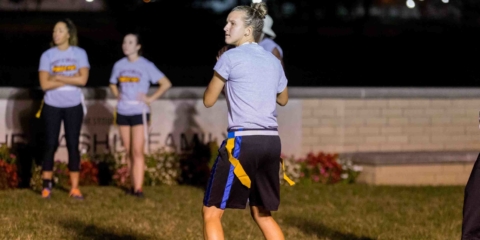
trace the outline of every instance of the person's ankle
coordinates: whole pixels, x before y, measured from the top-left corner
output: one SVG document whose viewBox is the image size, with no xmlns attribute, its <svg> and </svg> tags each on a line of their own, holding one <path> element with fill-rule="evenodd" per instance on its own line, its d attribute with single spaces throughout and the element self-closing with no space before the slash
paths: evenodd
<svg viewBox="0 0 480 240">
<path fill-rule="evenodd" d="M 52 189 L 53 185 L 53 183 L 52 179 L 43 179 L 43 188 Z"/>
</svg>

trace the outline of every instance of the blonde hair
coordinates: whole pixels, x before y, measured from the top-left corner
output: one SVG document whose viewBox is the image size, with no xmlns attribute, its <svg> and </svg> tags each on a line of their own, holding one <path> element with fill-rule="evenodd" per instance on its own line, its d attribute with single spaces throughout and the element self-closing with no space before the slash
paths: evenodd
<svg viewBox="0 0 480 240">
<path fill-rule="evenodd" d="M 253 3 L 249 6 L 238 6 L 232 9 L 232 13 L 234 11 L 242 11 L 245 13 L 245 17 L 243 19 L 246 28 L 247 27 L 251 26 L 253 29 L 253 36 L 255 40 L 259 39 L 262 33 L 262 31 L 264 24 L 264 19 L 268 12 L 266 4 L 263 2 L 259 2 L 261 3 Z"/>
<path fill-rule="evenodd" d="M 63 19 L 56 22 L 58 23 L 61 22 L 65 23 L 66 26 L 69 34 L 70 36 L 69 41 L 69 45 L 72 46 L 78 46 L 78 42 L 77 29 L 73 22 L 70 19 L 66 18 L 67 19 Z M 54 45 L 55 47 L 55 43 L 52 41 L 50 45 L 53 47 Z"/>
</svg>

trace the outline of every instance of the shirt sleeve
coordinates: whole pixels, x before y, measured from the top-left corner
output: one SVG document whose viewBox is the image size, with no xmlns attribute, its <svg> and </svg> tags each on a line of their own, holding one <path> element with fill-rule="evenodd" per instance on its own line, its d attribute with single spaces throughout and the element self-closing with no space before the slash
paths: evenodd
<svg viewBox="0 0 480 240">
<path fill-rule="evenodd" d="M 215 71 L 227 81 L 228 81 L 231 70 L 231 63 L 229 58 L 227 54 L 227 52 L 225 52 L 218 60 L 215 66 L 214 67 L 214 71 Z"/>
<path fill-rule="evenodd" d="M 280 93 L 284 91 L 287 86 L 288 81 L 285 75 L 285 73 L 283 68 L 280 63 L 279 66 L 280 64 L 280 80 L 278 86 L 277 93 Z"/>
<path fill-rule="evenodd" d="M 50 72 L 50 60 L 48 54 L 45 52 L 41 55 L 39 67 L 38 71 L 45 71 Z"/>
<path fill-rule="evenodd" d="M 153 84 L 157 84 L 159 80 L 166 76 L 165 75 L 165 74 L 158 69 L 155 65 L 154 63 L 150 62 L 151 63 L 147 64 L 147 68 L 148 74 L 150 78 L 150 82 Z"/>
<path fill-rule="evenodd" d="M 83 68 L 90 68 L 90 63 L 89 65 L 88 57 L 85 50 L 81 49 L 81 51 L 79 51 L 79 56 L 78 54 L 79 59 L 78 64 L 78 69 Z"/>
<path fill-rule="evenodd" d="M 115 64 L 112 70 L 111 76 L 110 79 L 110 84 L 117 84 L 118 82 L 118 75 L 119 71 L 118 68 L 119 70 L 118 64 Z"/>
</svg>

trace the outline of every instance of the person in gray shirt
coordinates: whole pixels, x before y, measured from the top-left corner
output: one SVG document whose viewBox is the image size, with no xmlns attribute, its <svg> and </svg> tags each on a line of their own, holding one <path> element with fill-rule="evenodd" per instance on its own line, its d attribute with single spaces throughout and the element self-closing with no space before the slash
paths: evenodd
<svg viewBox="0 0 480 240">
<path fill-rule="evenodd" d="M 51 197 L 54 160 L 54 156 L 59 144 L 58 140 L 62 123 L 63 121 L 66 144 L 68 152 L 68 167 L 70 175 L 71 184 L 71 188 L 69 196 L 76 199 L 84 199 L 79 189 L 80 156 L 79 147 L 79 139 L 83 118 L 86 113 L 86 109 L 83 94 L 80 88 L 84 86 L 88 81 L 90 66 L 86 52 L 83 48 L 78 47 L 78 41 L 76 28 L 73 22 L 69 19 L 62 19 L 55 24 L 52 37 L 52 47 L 44 52 L 41 56 L 39 67 L 39 80 L 41 88 L 45 92 L 41 107 L 36 116 L 37 118 L 41 118 L 45 125 L 45 134 L 44 151 L 42 163 L 42 174 L 43 184 L 42 197 L 47 199 Z"/>
<path fill-rule="evenodd" d="M 118 102 L 115 112 L 115 123 L 118 127 L 125 152 L 125 159 L 131 175 L 131 190 L 126 192 L 137 197 L 144 197 L 143 186 L 145 167 L 144 149 L 146 144 L 148 144 L 148 129 L 150 117 L 150 104 L 164 94 L 172 85 L 170 81 L 163 72 L 158 69 L 155 64 L 142 56 L 142 45 L 140 35 L 136 33 L 130 33 L 125 35 L 122 45 L 122 49 L 125 57 L 117 61 L 114 65 L 110 79 L 110 88 L 114 96 L 117 98 Z M 158 83 L 160 86 L 152 95 L 148 96 L 147 95 L 150 84 Z"/>
<path fill-rule="evenodd" d="M 283 51 L 281 47 L 273 40 L 276 36 L 275 32 L 272 30 L 273 20 L 269 15 L 267 15 L 264 21 L 264 26 L 262 30 L 262 33 L 259 40 L 258 41 L 259 45 L 263 47 L 266 51 L 272 52 L 272 54 L 276 56 L 282 63 L 283 66 Z"/>
<path fill-rule="evenodd" d="M 239 6 L 234 8 L 228 16 L 225 28 L 225 44 L 236 46 L 220 55 L 214 69 L 214 75 L 205 91 L 203 101 L 206 108 L 213 107 L 224 88 L 227 101 L 228 111 L 228 137 L 221 145 L 217 159 L 211 171 L 211 175 L 206 188 L 203 204 L 204 239 L 223 239 L 223 231 L 221 223 L 221 218 L 226 208 L 244 209 L 248 202 L 253 217 L 266 239 L 284 239 L 282 231 L 271 215 L 271 211 L 277 211 L 280 203 L 279 174 L 281 147 L 277 124 L 276 105 L 285 106 L 288 101 L 287 80 L 281 62 L 271 53 L 266 51 L 254 41 L 261 35 L 265 16 L 268 12 L 264 3 L 254 3 L 250 6 Z M 285 178 L 290 184 L 294 184 L 290 179 Z"/>
</svg>

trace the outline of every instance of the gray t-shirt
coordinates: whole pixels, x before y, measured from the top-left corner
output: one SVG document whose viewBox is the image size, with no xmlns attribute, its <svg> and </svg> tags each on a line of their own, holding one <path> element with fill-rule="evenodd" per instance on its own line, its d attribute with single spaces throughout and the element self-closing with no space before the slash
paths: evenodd
<svg viewBox="0 0 480 240">
<path fill-rule="evenodd" d="M 49 49 L 42 54 L 39 66 L 39 71 L 45 71 L 52 75 L 57 75 L 72 76 L 78 73 L 79 69 L 85 67 L 90 68 L 87 55 L 84 49 L 76 46 L 71 46 L 67 49 L 62 51 L 55 47 Z M 65 86 L 49 90 L 46 91 L 44 98 L 45 103 L 51 106 L 62 108 L 72 107 L 80 104 L 82 95 L 81 89 L 79 87 L 71 85 L 65 85 Z"/>
<path fill-rule="evenodd" d="M 271 39 L 269 38 L 265 38 L 258 44 L 263 47 L 266 51 L 271 52 L 276 48 L 277 48 L 279 52 L 281 57 L 283 58 L 283 51 L 281 47 L 275 42 Z"/>
<path fill-rule="evenodd" d="M 215 71 L 226 80 L 226 92 L 228 108 L 228 129 L 273 129 L 278 127 L 276 116 L 276 102 L 277 94 L 283 92 L 287 85 L 287 80 L 282 66 L 280 62 L 272 53 L 265 51 L 262 47 L 255 43 L 245 44 L 225 52 L 218 60 L 214 68 Z"/>
<path fill-rule="evenodd" d="M 140 94 L 147 94 L 151 82 L 153 85 L 165 76 L 152 62 L 143 57 L 139 57 L 135 62 L 130 62 L 126 56 L 115 63 L 112 72 L 110 79 L 110 84 L 115 84 L 120 83 L 120 96 L 121 98 L 117 106 L 117 112 L 120 114 L 129 116 L 141 114 L 145 108 L 146 112 L 150 112 L 144 103 L 140 101 Z"/>
</svg>

